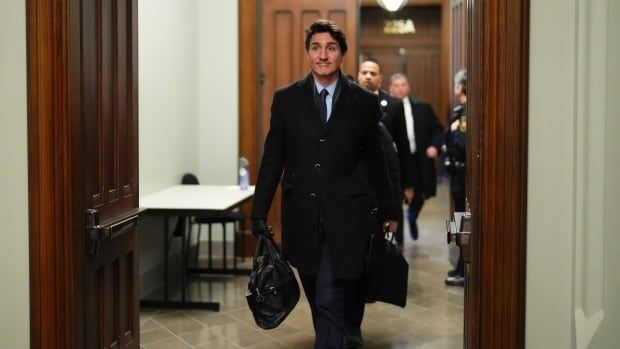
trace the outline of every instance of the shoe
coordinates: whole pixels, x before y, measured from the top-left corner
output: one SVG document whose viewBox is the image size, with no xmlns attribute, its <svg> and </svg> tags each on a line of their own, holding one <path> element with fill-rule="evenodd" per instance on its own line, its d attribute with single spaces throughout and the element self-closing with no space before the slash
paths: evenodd
<svg viewBox="0 0 620 349">
<path fill-rule="evenodd" d="M 448 271 L 447 274 L 448 277 L 453 277 L 459 275 L 457 270 L 455 269 Z"/>
<path fill-rule="evenodd" d="M 454 275 L 456 276 L 448 276 L 445 280 L 445 284 L 448 286 L 464 286 L 465 282 L 465 280 L 464 276 L 458 275 Z"/>
<path fill-rule="evenodd" d="M 361 329 L 358 327 L 345 327 L 345 333 L 343 343 L 343 349 L 354 349 L 361 348 L 363 344 L 363 340 L 361 334 Z"/>
<path fill-rule="evenodd" d="M 413 221 L 410 225 L 411 229 L 410 230 L 411 236 L 413 240 L 417 240 L 418 238 L 418 228 L 416 223 L 414 222 Z"/>
</svg>

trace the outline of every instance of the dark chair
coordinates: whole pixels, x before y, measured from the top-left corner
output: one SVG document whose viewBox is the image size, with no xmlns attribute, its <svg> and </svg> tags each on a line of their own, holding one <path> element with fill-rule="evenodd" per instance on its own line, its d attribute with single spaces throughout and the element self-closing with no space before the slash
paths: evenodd
<svg viewBox="0 0 620 349">
<path fill-rule="evenodd" d="M 226 242 L 227 232 L 227 224 L 231 223 L 234 224 L 233 235 L 233 270 L 237 270 L 237 257 L 240 253 L 243 262 L 244 257 L 243 252 L 239 253 L 237 242 L 237 235 L 241 235 L 241 251 L 244 251 L 244 240 L 243 236 L 246 217 L 237 207 L 226 211 L 208 214 L 204 214 L 190 218 L 189 222 L 188 247 L 187 251 L 189 256 L 189 247 L 191 239 L 192 225 L 197 224 L 198 226 L 195 259 L 197 264 L 198 260 L 201 240 L 201 226 L 204 224 L 208 225 L 208 269 L 212 270 L 212 224 L 221 224 L 223 231 L 223 248 L 222 252 L 223 264 L 222 270 L 227 270 L 227 246 Z M 181 184 L 186 185 L 198 185 L 199 181 L 195 175 L 191 173 L 187 173 L 182 176 Z"/>
</svg>

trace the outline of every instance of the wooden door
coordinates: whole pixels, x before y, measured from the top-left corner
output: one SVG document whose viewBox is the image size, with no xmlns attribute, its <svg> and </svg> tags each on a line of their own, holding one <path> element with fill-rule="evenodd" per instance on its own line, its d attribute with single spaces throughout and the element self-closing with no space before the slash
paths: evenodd
<svg viewBox="0 0 620 349">
<path fill-rule="evenodd" d="M 138 198 L 137 0 L 65 0 L 52 2 L 33 0 L 28 2 L 28 69 L 31 273 L 31 343 L 33 348 L 139 348 L 139 334 L 137 228 Z"/>
<path fill-rule="evenodd" d="M 467 241 L 469 257 L 466 266 L 467 284 L 465 302 L 465 349 L 488 348 L 516 349 L 525 347 L 525 305 L 526 235 L 528 143 L 529 1 L 516 2 L 508 0 L 467 0 L 466 10 L 468 87 L 467 154 L 467 172 L 466 189 L 467 205 L 471 213 L 471 239 Z"/>
<path fill-rule="evenodd" d="M 304 29 L 316 19 L 324 18 L 335 21 L 345 32 L 348 46 L 348 51 L 343 64 L 343 71 L 348 74 L 356 75 L 357 69 L 358 6 L 356 0 L 307 0 L 301 1 L 279 0 L 262 0 L 262 14 L 260 27 L 262 50 L 260 66 L 260 92 L 261 96 L 259 124 L 257 138 L 260 144 L 257 159 L 262 157 L 262 145 L 269 129 L 270 116 L 270 109 L 274 91 L 279 87 L 282 87 L 306 76 L 310 71 L 306 59 L 304 42 L 305 38 Z M 268 221 L 274 227 L 274 231 L 279 237 L 280 231 L 280 194 L 279 190 L 272 204 Z"/>
</svg>

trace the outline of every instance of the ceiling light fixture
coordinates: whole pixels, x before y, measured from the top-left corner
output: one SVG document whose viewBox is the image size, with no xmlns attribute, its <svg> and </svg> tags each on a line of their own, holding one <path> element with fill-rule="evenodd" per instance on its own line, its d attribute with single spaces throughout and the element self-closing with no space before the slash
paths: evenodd
<svg viewBox="0 0 620 349">
<path fill-rule="evenodd" d="M 399 10 L 407 4 L 407 0 L 377 0 L 377 3 L 385 10 L 391 12 L 395 12 Z"/>
</svg>

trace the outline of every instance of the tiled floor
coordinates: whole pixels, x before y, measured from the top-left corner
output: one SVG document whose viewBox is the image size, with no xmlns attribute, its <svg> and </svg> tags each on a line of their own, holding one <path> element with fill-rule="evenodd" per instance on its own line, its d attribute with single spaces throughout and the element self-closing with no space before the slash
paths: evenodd
<svg viewBox="0 0 620 349">
<path fill-rule="evenodd" d="M 404 253 L 410 264 L 409 284 L 407 305 L 405 309 L 381 303 L 367 305 L 362 331 L 365 339 L 365 349 L 406 349 L 410 348 L 427 349 L 462 349 L 463 321 L 463 289 L 444 286 L 443 281 L 446 273 L 451 267 L 448 261 L 448 247 L 445 242 L 444 222 L 447 215 L 448 197 L 446 186 L 441 186 L 438 197 L 427 201 L 419 221 L 420 237 L 419 241 L 406 240 Z M 231 349 L 249 348 L 258 349 L 311 349 L 313 345 L 313 332 L 309 307 L 303 295 L 296 308 L 279 328 L 268 331 L 262 330 L 255 325 L 246 303 L 244 295 L 248 277 L 201 278 L 193 282 L 190 292 L 191 299 L 220 301 L 221 312 L 199 311 L 141 310 L 141 347 L 147 349 L 184 349 L 188 348 Z"/>
</svg>

